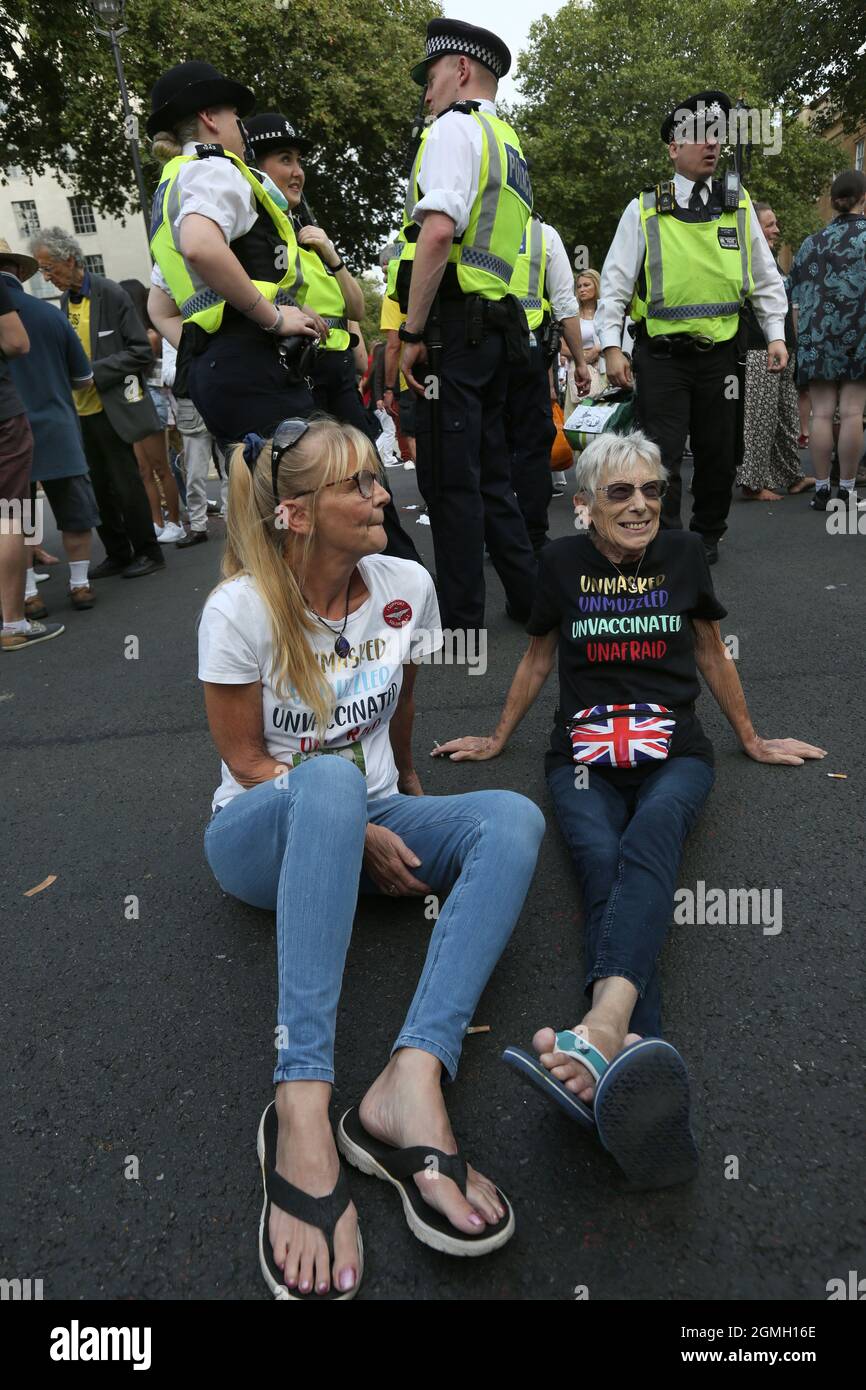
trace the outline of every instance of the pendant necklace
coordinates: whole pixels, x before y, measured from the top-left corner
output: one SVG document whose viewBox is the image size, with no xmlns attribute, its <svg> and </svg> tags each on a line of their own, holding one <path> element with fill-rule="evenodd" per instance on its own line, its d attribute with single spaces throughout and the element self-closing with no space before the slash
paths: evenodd
<svg viewBox="0 0 866 1390">
<path fill-rule="evenodd" d="M 351 651 L 351 646 L 344 634 L 347 625 L 349 613 L 349 596 L 352 577 L 351 575 L 347 586 L 345 615 L 342 627 L 335 640 L 334 649 L 335 654 L 341 658 L 347 657 Z M 334 628 L 310 608 L 313 617 L 330 633 L 334 636 Z"/>
</svg>

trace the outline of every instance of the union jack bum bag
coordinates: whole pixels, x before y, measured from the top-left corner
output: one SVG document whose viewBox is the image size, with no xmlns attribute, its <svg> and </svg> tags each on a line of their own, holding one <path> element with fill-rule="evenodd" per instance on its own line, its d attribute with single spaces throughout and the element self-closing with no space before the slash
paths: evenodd
<svg viewBox="0 0 866 1390">
<path fill-rule="evenodd" d="M 568 723 L 574 762 L 581 764 L 625 768 L 635 767 L 647 762 L 667 759 L 676 718 L 671 710 L 658 704 L 635 703 L 598 705 L 577 712 Z"/>
</svg>

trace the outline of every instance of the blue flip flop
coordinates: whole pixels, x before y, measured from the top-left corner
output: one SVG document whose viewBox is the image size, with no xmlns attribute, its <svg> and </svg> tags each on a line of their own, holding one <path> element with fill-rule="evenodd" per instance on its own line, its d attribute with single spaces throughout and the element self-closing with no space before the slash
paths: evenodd
<svg viewBox="0 0 866 1390">
<path fill-rule="evenodd" d="M 642 1039 L 623 1050 L 610 1064 L 598 1083 L 594 1100 L 595 1121 L 602 1145 L 613 1157 L 634 1188 L 643 1190 L 668 1187 L 690 1181 L 697 1173 L 699 1155 L 690 1124 L 690 1093 L 687 1067 L 676 1047 L 660 1039 Z"/>
<path fill-rule="evenodd" d="M 510 1046 L 502 1053 L 502 1060 L 549 1099 L 587 1131 L 596 1131 L 593 1108 L 570 1091 L 542 1065 L 536 1056 L 518 1047 Z M 556 1034 L 555 1051 L 576 1056 L 598 1082 L 608 1067 L 607 1059 L 588 1041 L 571 1030 L 565 1030 Z"/>
</svg>

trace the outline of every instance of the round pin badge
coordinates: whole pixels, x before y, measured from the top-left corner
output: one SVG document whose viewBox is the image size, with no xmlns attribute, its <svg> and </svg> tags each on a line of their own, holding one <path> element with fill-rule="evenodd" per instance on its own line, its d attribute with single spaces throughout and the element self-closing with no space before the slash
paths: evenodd
<svg viewBox="0 0 866 1390">
<path fill-rule="evenodd" d="M 396 599 L 387 603 L 383 609 L 383 618 L 388 625 L 393 628 L 402 628 L 412 619 L 412 609 L 408 602 L 402 599 Z"/>
</svg>

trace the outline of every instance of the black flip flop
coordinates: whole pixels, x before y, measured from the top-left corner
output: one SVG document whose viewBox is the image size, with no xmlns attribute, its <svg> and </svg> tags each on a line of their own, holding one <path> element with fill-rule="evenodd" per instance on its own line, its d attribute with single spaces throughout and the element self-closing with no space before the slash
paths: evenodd
<svg viewBox="0 0 866 1390">
<path fill-rule="evenodd" d="M 343 1167 L 333 1191 L 324 1198 L 315 1198 L 291 1184 L 276 1172 L 278 1123 L 275 1106 L 272 1101 L 263 1112 L 258 1133 L 257 1150 L 263 1178 L 264 1198 L 259 1230 L 259 1253 L 261 1270 L 273 1298 L 284 1301 L 347 1301 L 354 1298 L 360 1286 L 364 1266 L 362 1237 L 358 1231 L 358 1265 L 356 1282 L 350 1290 L 343 1292 L 331 1285 L 327 1294 L 319 1294 L 314 1289 L 307 1293 L 289 1289 L 285 1284 L 283 1272 L 275 1262 L 269 1235 L 269 1217 L 272 1203 L 290 1215 L 322 1231 L 328 1242 L 331 1267 L 334 1261 L 333 1238 L 335 1226 L 352 1200 Z"/>
<path fill-rule="evenodd" d="M 596 1125 L 602 1145 L 611 1154 L 635 1190 L 661 1189 L 690 1181 L 697 1175 L 699 1156 L 690 1121 L 690 1093 L 687 1066 L 675 1046 L 661 1039 L 643 1039 L 627 1047 L 612 1061 L 597 1086 L 594 1101 Z"/>
<path fill-rule="evenodd" d="M 448 1155 L 434 1148 L 421 1146 L 399 1149 L 371 1136 L 361 1124 L 357 1106 L 343 1114 L 337 1133 L 338 1147 L 351 1164 L 366 1174 L 386 1181 L 399 1191 L 409 1229 L 424 1244 L 440 1252 L 463 1257 L 479 1256 L 492 1252 L 508 1242 L 515 1230 L 514 1213 L 505 1195 L 497 1188 L 497 1195 L 507 1213 L 497 1224 L 488 1224 L 477 1236 L 461 1232 L 444 1216 L 426 1203 L 413 1179 L 416 1173 L 428 1173 L 433 1181 L 439 1175 L 453 1179 L 465 1197 L 467 1185 L 467 1166 L 461 1155 Z"/>
</svg>

